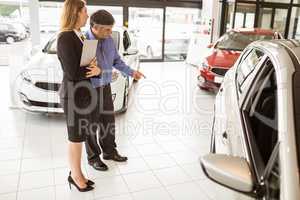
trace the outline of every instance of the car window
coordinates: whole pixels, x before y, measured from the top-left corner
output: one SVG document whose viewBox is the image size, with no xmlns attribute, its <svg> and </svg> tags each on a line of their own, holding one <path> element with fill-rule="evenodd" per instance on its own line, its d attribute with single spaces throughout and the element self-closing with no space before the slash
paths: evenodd
<svg viewBox="0 0 300 200">
<path fill-rule="evenodd" d="M 239 32 L 229 31 L 231 32 L 226 33 L 217 44 L 216 48 L 226 50 L 231 50 L 242 51 L 252 42 L 259 40 L 270 40 L 274 37 L 271 35 L 265 35 L 251 34 L 247 34 Z"/>
<path fill-rule="evenodd" d="M 124 31 L 123 36 L 123 42 L 124 50 L 127 51 L 131 44 L 130 38 L 128 32 L 126 31 Z"/>
<path fill-rule="evenodd" d="M 278 129 L 277 131 L 277 114 L 278 116 L 277 109 L 277 86 L 276 81 L 275 70 L 273 70 L 266 74 L 264 81 L 263 79 L 260 88 L 256 92 L 251 100 L 252 104 L 250 110 L 251 125 L 253 134 L 264 163 L 265 163 L 266 165 L 277 142 Z M 265 64 L 270 66 L 270 63 Z"/>
<path fill-rule="evenodd" d="M 280 187 L 280 167 L 278 163 L 279 152 L 278 131 L 278 115 L 277 92 L 277 79 L 273 63 L 268 59 L 264 64 L 260 73 L 256 74 L 257 78 L 250 91 L 246 105 L 242 112 L 245 120 L 245 124 L 247 132 L 249 145 L 257 175 L 265 184 L 268 189 L 266 191 L 269 198 L 274 200 L 279 199 Z"/>
<path fill-rule="evenodd" d="M 237 87 L 239 92 L 242 93 L 252 78 L 251 78 L 253 74 L 254 73 L 252 73 L 259 62 L 262 58 L 264 54 L 260 51 L 256 49 L 252 49 L 248 55 L 246 52 L 246 56 L 242 58 L 237 68 L 236 75 L 236 81 Z"/>
</svg>

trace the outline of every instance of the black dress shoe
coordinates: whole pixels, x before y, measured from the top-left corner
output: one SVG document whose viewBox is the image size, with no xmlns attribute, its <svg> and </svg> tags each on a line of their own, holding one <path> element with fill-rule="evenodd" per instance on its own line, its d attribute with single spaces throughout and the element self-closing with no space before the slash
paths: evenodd
<svg viewBox="0 0 300 200">
<path fill-rule="evenodd" d="M 103 159 L 108 160 L 112 160 L 118 162 L 125 162 L 129 159 L 127 157 L 119 155 L 119 154 L 116 150 L 114 153 L 110 154 L 103 154 Z"/>
<path fill-rule="evenodd" d="M 97 161 L 89 161 L 89 165 L 91 165 L 95 170 L 102 171 L 106 171 L 108 170 L 108 166 L 100 160 L 95 160 Z"/>
</svg>

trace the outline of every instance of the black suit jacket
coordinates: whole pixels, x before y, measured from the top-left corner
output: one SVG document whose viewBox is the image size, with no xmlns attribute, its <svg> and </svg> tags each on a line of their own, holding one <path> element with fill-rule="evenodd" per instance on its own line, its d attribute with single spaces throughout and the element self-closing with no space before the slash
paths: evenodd
<svg viewBox="0 0 300 200">
<path fill-rule="evenodd" d="M 66 31 L 62 32 L 58 35 L 57 44 L 57 55 L 62 67 L 63 73 L 63 80 L 59 92 L 60 98 L 66 99 L 75 98 L 75 102 L 81 102 L 85 100 L 89 97 L 92 89 L 92 84 L 91 86 L 90 78 L 86 78 L 86 73 L 88 70 L 84 67 L 80 67 L 80 63 L 82 51 L 83 44 L 74 31 Z"/>
</svg>

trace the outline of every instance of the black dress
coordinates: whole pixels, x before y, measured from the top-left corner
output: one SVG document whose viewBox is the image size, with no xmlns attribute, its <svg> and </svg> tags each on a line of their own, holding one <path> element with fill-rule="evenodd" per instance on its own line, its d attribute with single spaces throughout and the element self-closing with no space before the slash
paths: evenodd
<svg viewBox="0 0 300 200">
<path fill-rule="evenodd" d="M 67 31 L 59 33 L 57 41 L 57 55 L 62 67 L 63 73 L 63 80 L 59 92 L 61 102 L 66 118 L 68 134 L 68 139 L 72 142 L 84 142 L 86 139 L 89 133 L 91 113 L 95 108 L 96 104 L 92 99 L 96 99 L 96 90 L 92 86 L 90 79 L 85 77 L 87 71 L 86 67 L 80 67 L 80 62 L 83 44 L 74 31 Z"/>
</svg>

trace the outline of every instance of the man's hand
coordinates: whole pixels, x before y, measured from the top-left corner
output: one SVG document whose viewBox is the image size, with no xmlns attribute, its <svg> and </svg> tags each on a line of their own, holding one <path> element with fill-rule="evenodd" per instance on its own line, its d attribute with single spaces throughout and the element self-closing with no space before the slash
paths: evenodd
<svg viewBox="0 0 300 200">
<path fill-rule="evenodd" d="M 135 80 L 139 80 L 143 77 L 146 78 L 144 74 L 138 71 L 134 71 L 133 73 L 133 77 Z"/>
</svg>

